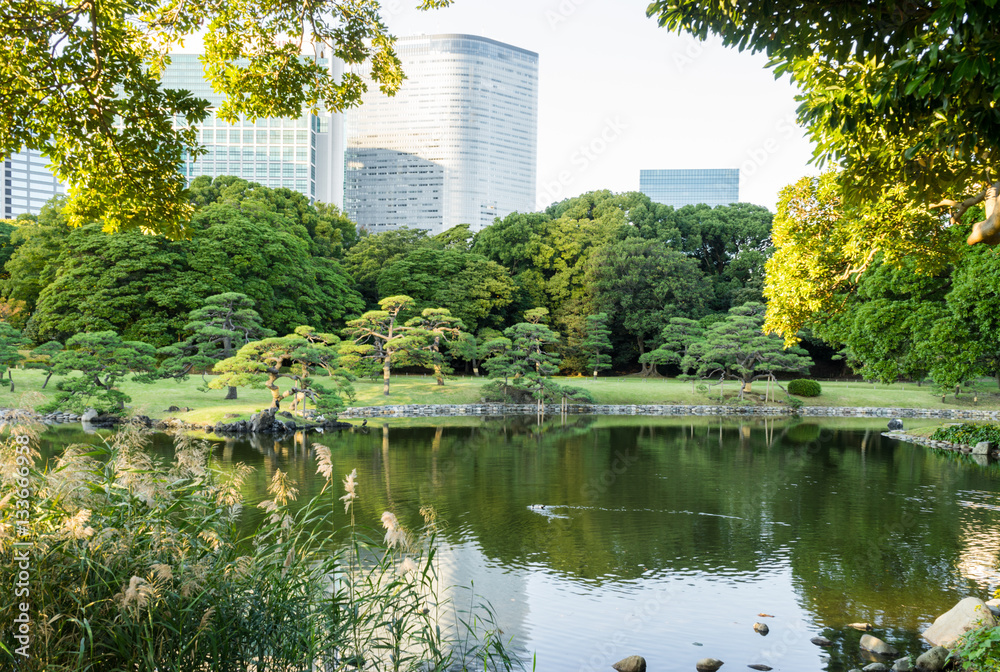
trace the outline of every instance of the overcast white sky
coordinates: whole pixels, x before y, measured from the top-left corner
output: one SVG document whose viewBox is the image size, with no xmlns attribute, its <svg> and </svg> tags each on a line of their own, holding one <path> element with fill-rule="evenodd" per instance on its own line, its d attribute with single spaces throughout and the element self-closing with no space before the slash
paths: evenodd
<svg viewBox="0 0 1000 672">
<path fill-rule="evenodd" d="M 669 32 L 644 15 L 649 0 L 459 0 L 449 8 L 427 12 L 416 11 L 417 0 L 384 0 L 384 19 L 395 36 L 443 33 L 466 33 L 485 36 L 539 53 L 538 207 L 594 189 L 638 190 L 640 168 L 741 168 L 741 200 L 774 209 L 779 189 L 816 169 L 808 164 L 812 148 L 794 122 L 795 90 L 785 79 L 777 81 L 764 66 L 765 57 L 723 48 L 716 39 L 705 43 Z"/>
</svg>

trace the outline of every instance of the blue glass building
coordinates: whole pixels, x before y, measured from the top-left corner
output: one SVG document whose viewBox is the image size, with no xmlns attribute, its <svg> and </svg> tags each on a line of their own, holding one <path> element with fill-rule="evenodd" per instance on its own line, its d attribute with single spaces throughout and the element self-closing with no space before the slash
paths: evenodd
<svg viewBox="0 0 1000 672">
<path fill-rule="evenodd" d="M 731 169 L 660 169 L 640 171 L 640 191 L 655 202 L 679 208 L 688 205 L 706 204 L 712 207 L 739 202 L 739 168 Z"/>
<path fill-rule="evenodd" d="M 204 77 L 203 66 L 197 54 L 174 54 L 162 77 L 162 87 L 188 90 L 195 96 L 209 101 L 212 112 L 199 129 L 199 141 L 209 151 L 196 160 L 186 159 L 181 171 L 190 180 L 201 175 L 213 176 L 232 175 L 273 188 L 285 187 L 299 192 L 311 199 L 342 206 L 343 180 L 343 142 L 341 115 L 304 115 L 297 119 L 265 118 L 252 122 L 245 119 L 232 124 L 223 121 L 214 113 L 223 100 Z"/>
<path fill-rule="evenodd" d="M 45 203 L 54 196 L 65 193 L 65 189 L 48 167 L 48 160 L 37 151 L 25 149 L 19 152 L 14 152 L 3 160 L 3 206 L 2 219 L 12 219 L 25 213 L 37 215 Z"/>
</svg>

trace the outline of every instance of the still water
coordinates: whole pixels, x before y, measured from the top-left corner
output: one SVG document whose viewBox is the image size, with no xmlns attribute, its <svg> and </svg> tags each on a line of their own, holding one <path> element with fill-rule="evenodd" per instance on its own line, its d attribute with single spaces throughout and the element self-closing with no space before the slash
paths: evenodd
<svg viewBox="0 0 1000 672">
<path fill-rule="evenodd" d="M 266 484 L 277 467 L 297 478 L 303 500 L 320 490 L 310 441 L 331 447 L 336 474 L 358 470 L 358 520 L 374 527 L 385 509 L 415 529 L 421 525 L 420 507 L 434 506 L 443 525 L 441 555 L 446 583 L 469 587 L 494 606 L 505 634 L 528 662 L 536 654 L 540 670 L 608 670 L 613 662 L 632 654 L 644 655 L 651 670 L 692 671 L 698 658 L 716 657 L 731 671 L 762 663 L 779 670 L 842 672 L 865 663 L 852 622 L 871 622 L 877 635 L 914 657 L 927 648 L 918 633 L 965 595 L 987 598 L 1000 582 L 1000 467 L 883 438 L 884 420 L 828 421 L 569 417 L 537 424 L 534 418 L 389 420 L 387 425 L 286 442 L 211 439 L 222 463 L 244 462 L 257 468 L 246 494 L 250 501 L 264 500 Z M 48 450 L 89 437 L 70 427 L 50 430 Z M 835 642 L 832 648 L 819 648 L 809 640 L 820 634 Z M 159 435 L 153 449 L 169 453 L 169 437 Z M 752 629 L 759 620 L 771 628 L 764 638 Z"/>
</svg>

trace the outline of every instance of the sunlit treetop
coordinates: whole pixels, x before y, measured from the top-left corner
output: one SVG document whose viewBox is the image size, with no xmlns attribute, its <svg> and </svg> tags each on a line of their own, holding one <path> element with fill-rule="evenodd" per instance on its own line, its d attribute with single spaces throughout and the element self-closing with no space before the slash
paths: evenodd
<svg viewBox="0 0 1000 672">
<path fill-rule="evenodd" d="M 158 81 L 171 51 L 196 34 L 203 38 L 205 75 L 224 100 L 217 113 L 225 120 L 293 117 L 326 109 L 338 111 L 358 104 L 365 89 L 365 74 L 387 94 L 394 94 L 404 78 L 376 0 L 119 0 L 77 3 L 60 0 L 7 0 L 0 4 L 0 83 L 0 157 L 26 148 L 41 151 L 50 161 L 58 178 L 69 185 L 69 218 L 74 225 L 100 218 L 108 231 L 139 228 L 184 238 L 193 207 L 178 169 L 184 154 L 199 155 L 195 127 L 209 115 L 208 103 L 183 90 L 161 89 Z M 332 55 L 345 62 L 345 74 L 337 76 L 320 59 Z M 447 6 L 452 0 L 420 0 L 420 9 Z"/>
</svg>

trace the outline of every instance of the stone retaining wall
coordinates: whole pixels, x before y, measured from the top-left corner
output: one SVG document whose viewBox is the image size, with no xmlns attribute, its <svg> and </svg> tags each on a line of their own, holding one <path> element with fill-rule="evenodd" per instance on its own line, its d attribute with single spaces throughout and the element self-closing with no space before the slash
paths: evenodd
<svg viewBox="0 0 1000 672">
<path fill-rule="evenodd" d="M 797 414 L 787 406 L 678 405 L 617 405 L 571 404 L 566 407 L 566 413 L 587 415 L 698 416 L 787 416 Z M 455 405 L 398 405 L 349 408 L 338 414 L 340 419 L 386 417 L 417 417 L 533 415 L 538 411 L 535 404 L 480 403 Z M 933 409 L 854 407 L 801 407 L 796 413 L 801 416 L 826 417 L 878 417 L 1000 420 L 1000 411 L 985 411 L 966 409 Z M 557 415 L 562 413 L 560 404 L 546 404 L 545 415 Z"/>
</svg>

